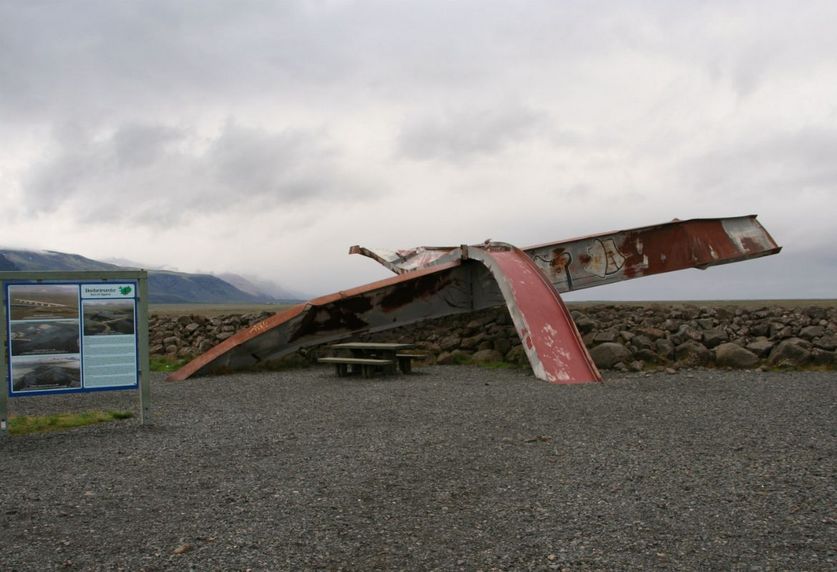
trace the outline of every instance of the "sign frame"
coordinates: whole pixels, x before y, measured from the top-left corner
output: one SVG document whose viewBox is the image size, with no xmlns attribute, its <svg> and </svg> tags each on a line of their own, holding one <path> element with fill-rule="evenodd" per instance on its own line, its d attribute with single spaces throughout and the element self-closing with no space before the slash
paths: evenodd
<svg viewBox="0 0 837 572">
<path fill-rule="evenodd" d="M 32 396 L 123 390 L 139 390 L 140 402 L 140 420 L 142 424 L 150 423 L 150 398 L 148 316 L 148 283 L 146 271 L 121 271 L 0 271 L 0 316 L 2 324 L 0 331 L 0 371 L 3 377 L 0 381 L 0 435 L 8 434 L 8 409 L 9 397 Z M 77 388 L 16 391 L 11 387 L 12 380 L 11 376 L 13 355 L 10 334 L 12 327 L 9 296 L 10 288 L 16 286 L 76 286 L 78 293 L 78 357 L 79 383 Z M 84 338 L 102 337 L 93 335 L 84 335 L 84 304 L 108 301 L 116 305 L 123 300 L 130 300 L 133 314 L 133 334 L 136 365 L 136 375 L 132 383 L 101 386 L 84 386 L 82 379 Z M 32 300 L 33 307 L 57 309 L 62 304 L 39 303 Z M 99 291 L 85 297 L 82 293 L 86 286 Z M 133 293 L 120 292 L 119 286 L 124 287 L 133 286 Z M 110 330 L 110 324 L 104 324 L 105 329 Z M 52 322 L 59 325 L 61 319 Z"/>
</svg>

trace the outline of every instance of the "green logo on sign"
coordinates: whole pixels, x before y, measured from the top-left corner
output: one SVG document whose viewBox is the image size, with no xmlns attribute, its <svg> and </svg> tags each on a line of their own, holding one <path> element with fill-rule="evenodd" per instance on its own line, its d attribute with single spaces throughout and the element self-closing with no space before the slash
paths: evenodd
<svg viewBox="0 0 837 572">
<path fill-rule="evenodd" d="M 132 291 L 132 287 L 130 286 L 124 286 L 119 288 L 120 293 L 123 295 L 127 295 L 131 293 Z"/>
</svg>

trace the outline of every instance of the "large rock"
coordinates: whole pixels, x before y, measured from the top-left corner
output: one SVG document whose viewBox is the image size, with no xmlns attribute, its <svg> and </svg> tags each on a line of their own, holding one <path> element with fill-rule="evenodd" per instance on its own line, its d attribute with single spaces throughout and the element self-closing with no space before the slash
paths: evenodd
<svg viewBox="0 0 837 572">
<path fill-rule="evenodd" d="M 485 363 L 495 363 L 503 361 L 503 355 L 498 351 L 491 349 L 486 349 L 475 352 L 471 357 L 471 361 L 478 364 Z"/>
<path fill-rule="evenodd" d="M 508 339 L 509 338 L 503 338 L 498 338 L 493 341 L 493 349 L 498 350 L 501 354 L 505 354 L 511 348 L 512 344 Z"/>
<path fill-rule="evenodd" d="M 522 345 L 519 344 L 514 346 L 506 353 L 505 357 L 505 361 L 514 364 L 524 366 L 529 364 L 528 358 Z"/>
<path fill-rule="evenodd" d="M 693 367 L 705 365 L 709 361 L 710 355 L 709 350 L 702 344 L 694 340 L 690 340 L 682 343 L 675 348 L 675 357 L 678 363 L 684 367 Z"/>
<path fill-rule="evenodd" d="M 667 359 L 674 359 L 674 353 L 675 347 L 673 343 L 669 340 L 664 338 L 655 341 L 656 353 L 663 357 Z"/>
<path fill-rule="evenodd" d="M 811 351 L 811 363 L 820 366 L 832 366 L 837 365 L 837 352 L 820 349 L 815 347 Z"/>
<path fill-rule="evenodd" d="M 638 349 L 643 349 L 652 350 L 655 346 L 653 341 L 646 335 L 641 334 L 635 336 L 631 339 L 631 343 Z"/>
<path fill-rule="evenodd" d="M 713 318 L 702 318 L 695 321 L 701 329 L 707 330 L 712 329 L 717 324 L 717 320 Z"/>
<path fill-rule="evenodd" d="M 611 369 L 618 363 L 627 363 L 630 359 L 631 355 L 629 350 L 624 345 L 614 342 L 608 342 L 595 346 L 590 352 L 591 356 L 595 362 L 596 366 L 602 369 Z"/>
<path fill-rule="evenodd" d="M 452 336 L 447 336 L 442 339 L 439 344 L 441 349 L 445 352 L 449 352 L 455 349 L 459 348 L 461 342 L 461 338 L 457 336 L 451 335 Z"/>
<path fill-rule="evenodd" d="M 820 349 L 829 350 L 833 350 L 837 349 L 837 335 L 829 334 L 814 340 L 814 345 Z"/>
<path fill-rule="evenodd" d="M 590 332 L 596 328 L 597 324 L 595 321 L 583 314 L 578 313 L 577 318 L 574 312 L 574 318 L 575 324 L 580 333 L 585 334 Z"/>
<path fill-rule="evenodd" d="M 771 365 L 782 367 L 796 367 L 804 364 L 809 361 L 811 354 L 811 344 L 804 340 L 797 338 L 790 338 L 780 342 L 771 352 L 768 361 Z"/>
<path fill-rule="evenodd" d="M 746 349 L 747 349 L 755 354 L 760 357 L 767 357 L 776 344 L 766 339 L 758 339 L 746 345 Z"/>
<path fill-rule="evenodd" d="M 639 335 L 643 335 L 653 340 L 657 340 L 666 337 L 666 332 L 658 328 L 652 327 L 644 327 L 635 329 L 635 333 Z"/>
<path fill-rule="evenodd" d="M 486 338 L 485 333 L 481 332 L 475 335 L 465 338 L 461 340 L 460 348 L 466 350 L 473 350 L 478 347 L 481 342 Z"/>
<path fill-rule="evenodd" d="M 438 356 L 437 363 L 441 365 L 446 365 L 468 363 L 471 359 L 471 354 L 467 352 L 458 349 L 451 352 L 444 352 Z"/>
<path fill-rule="evenodd" d="M 642 361 L 647 364 L 666 364 L 669 360 L 659 355 L 650 349 L 641 348 L 633 355 L 637 359 Z"/>
<path fill-rule="evenodd" d="M 809 341 L 815 338 L 825 335 L 825 327 L 818 325 L 810 325 L 812 326 L 807 326 L 801 329 L 799 333 L 799 337 Z"/>
<path fill-rule="evenodd" d="M 770 327 L 768 322 L 763 321 L 761 322 L 754 323 L 749 327 L 750 335 L 758 337 L 768 337 L 770 334 Z"/>
<path fill-rule="evenodd" d="M 615 342 L 617 338 L 618 334 L 615 330 L 611 329 L 607 329 L 596 333 L 593 339 L 593 343 L 599 344 Z"/>
<path fill-rule="evenodd" d="M 758 364 L 759 360 L 758 356 L 752 352 L 734 343 L 723 343 L 715 348 L 715 361 L 718 366 L 742 369 L 751 368 Z"/>
<path fill-rule="evenodd" d="M 676 333 L 670 336 L 670 340 L 677 346 L 681 345 L 688 341 L 693 341 L 700 342 L 703 338 L 703 333 L 692 325 L 688 324 L 682 324 Z"/>
<path fill-rule="evenodd" d="M 722 326 L 707 329 L 703 334 L 703 342 L 706 347 L 711 348 L 715 347 L 728 341 L 730 339 Z"/>
</svg>

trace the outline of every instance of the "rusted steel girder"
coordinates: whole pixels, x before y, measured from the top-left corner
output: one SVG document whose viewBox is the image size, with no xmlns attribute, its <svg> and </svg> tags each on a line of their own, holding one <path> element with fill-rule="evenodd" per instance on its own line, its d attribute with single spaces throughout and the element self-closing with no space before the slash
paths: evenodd
<svg viewBox="0 0 837 572">
<path fill-rule="evenodd" d="M 601 381 L 601 377 L 583 342 L 570 314 L 556 290 L 531 259 L 522 251 L 508 244 L 491 243 L 482 247 L 462 247 L 462 257 L 481 261 L 493 275 L 509 309 L 510 314 L 536 377 L 554 383 L 580 383 L 592 381 Z"/>
<path fill-rule="evenodd" d="M 398 276 L 311 300 L 307 303 L 293 306 L 237 333 L 193 360 L 169 376 L 168 380 L 182 380 L 196 374 L 220 373 L 257 366 L 263 362 L 277 359 L 301 348 L 335 341 L 365 332 L 374 332 L 404 325 L 430 318 L 471 311 L 474 307 L 475 299 L 470 293 L 474 272 L 457 261 L 446 265 L 440 265 L 403 276 Z M 490 304 L 503 303 L 501 297 Z"/>
<path fill-rule="evenodd" d="M 457 260 L 316 299 L 293 307 L 234 335 L 169 376 L 168 380 L 181 380 L 196 374 L 217 373 L 256 366 L 261 362 L 277 359 L 303 347 L 327 343 L 362 333 L 380 331 L 429 319 L 498 306 L 505 300 L 536 376 L 547 381 L 558 383 L 577 383 L 602 381 L 572 321 L 557 292 L 525 254 L 507 245 L 491 245 L 487 247 L 463 247 Z"/>
<path fill-rule="evenodd" d="M 499 242 L 460 248 L 424 247 L 394 255 L 380 254 L 355 246 L 351 251 L 373 256 L 399 274 L 395 277 L 315 299 L 291 308 L 230 337 L 169 376 L 169 380 L 183 380 L 188 376 L 237 370 L 282 357 L 304 347 L 318 345 L 369 332 L 381 331 L 420 321 L 507 304 L 534 371 L 539 378 L 558 384 L 601 380 L 557 292 L 567 291 L 690 267 L 700 268 L 773 254 L 781 249 L 753 216 L 720 219 L 697 219 L 597 235 L 531 247 L 522 251 Z"/>
<path fill-rule="evenodd" d="M 710 266 L 729 263 L 778 253 L 781 249 L 753 215 L 739 217 L 677 221 L 651 226 L 612 232 L 529 247 L 522 249 L 539 267 L 560 293 L 661 273 L 690 268 L 704 269 Z M 350 252 L 371 257 L 397 274 L 403 273 L 445 262 L 457 256 L 458 247 L 420 247 L 392 252 L 352 246 Z"/>
</svg>

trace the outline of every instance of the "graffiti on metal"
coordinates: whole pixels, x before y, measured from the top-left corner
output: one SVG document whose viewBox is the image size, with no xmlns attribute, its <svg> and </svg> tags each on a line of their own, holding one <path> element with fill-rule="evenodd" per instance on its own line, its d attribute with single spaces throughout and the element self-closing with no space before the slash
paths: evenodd
<svg viewBox="0 0 837 572">
<path fill-rule="evenodd" d="M 701 268 L 774 254 L 781 249 L 753 215 L 739 217 L 716 219 L 694 219 L 607 233 L 521 248 L 534 261 L 560 293 L 666 272 L 691 268 Z M 379 251 L 356 246 L 349 251 L 371 257 L 397 273 L 405 272 L 446 261 L 458 247 L 421 247 L 399 251 L 399 257 L 381 259 Z"/>
</svg>

